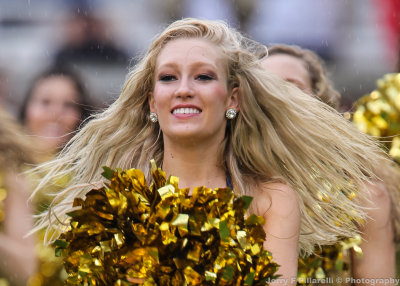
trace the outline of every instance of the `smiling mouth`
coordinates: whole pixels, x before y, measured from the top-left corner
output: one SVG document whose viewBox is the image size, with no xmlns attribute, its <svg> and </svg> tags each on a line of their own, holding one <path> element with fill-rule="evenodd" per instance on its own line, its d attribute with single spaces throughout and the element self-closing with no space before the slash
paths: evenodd
<svg viewBox="0 0 400 286">
<path fill-rule="evenodd" d="M 194 108 L 177 108 L 172 111 L 172 114 L 197 114 L 201 113 L 201 110 Z"/>
</svg>

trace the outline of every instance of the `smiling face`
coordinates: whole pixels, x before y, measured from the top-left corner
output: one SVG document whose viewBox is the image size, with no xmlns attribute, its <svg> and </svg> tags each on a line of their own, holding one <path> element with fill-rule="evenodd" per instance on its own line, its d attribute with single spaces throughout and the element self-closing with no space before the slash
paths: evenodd
<svg viewBox="0 0 400 286">
<path fill-rule="evenodd" d="M 210 138 L 222 141 L 224 137 L 226 125 L 225 111 L 230 108 L 238 109 L 237 102 L 236 87 L 232 90 L 228 89 L 226 63 L 219 48 L 215 45 L 203 39 L 178 39 L 167 43 L 158 56 L 155 68 L 154 89 L 150 96 L 150 109 L 158 115 L 159 123 L 165 140 L 193 140 L 197 141 Z"/>
<path fill-rule="evenodd" d="M 35 135 L 41 145 L 40 148 L 50 152 L 54 152 L 59 148 L 63 146 L 68 139 L 72 136 L 71 132 L 75 130 L 79 123 L 81 118 L 81 113 L 77 104 L 79 101 L 79 96 L 72 80 L 66 77 L 60 76 L 54 76 L 42 79 L 33 88 L 31 97 L 26 108 L 26 115 L 25 124 L 28 134 Z"/>
<path fill-rule="evenodd" d="M 277 75 L 286 81 L 290 82 L 294 84 L 303 91 L 307 93 L 312 94 L 312 88 L 310 76 L 308 71 L 303 61 L 300 59 L 290 55 L 284 54 L 274 54 L 267 57 L 261 61 L 262 67 L 266 70 Z"/>
</svg>

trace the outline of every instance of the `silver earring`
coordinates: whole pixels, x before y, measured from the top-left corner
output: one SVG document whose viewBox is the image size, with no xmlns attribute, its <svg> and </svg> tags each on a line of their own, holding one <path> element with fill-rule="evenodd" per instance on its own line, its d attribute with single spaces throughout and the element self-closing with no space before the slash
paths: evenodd
<svg viewBox="0 0 400 286">
<path fill-rule="evenodd" d="M 158 122 L 158 117 L 156 113 L 152 112 L 151 111 L 149 118 L 150 116 L 150 121 L 154 123 Z"/>
<path fill-rule="evenodd" d="M 225 113 L 227 119 L 234 119 L 236 117 L 237 113 L 235 109 L 231 108 L 230 108 L 226 111 L 226 115 Z"/>
</svg>

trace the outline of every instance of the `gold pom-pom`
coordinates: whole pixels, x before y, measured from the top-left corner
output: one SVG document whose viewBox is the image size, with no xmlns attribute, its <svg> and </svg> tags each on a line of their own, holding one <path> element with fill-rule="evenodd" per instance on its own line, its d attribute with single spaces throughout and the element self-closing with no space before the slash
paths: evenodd
<svg viewBox="0 0 400 286">
<path fill-rule="evenodd" d="M 7 191 L 4 186 L 3 181 L 3 177 L 1 173 L 0 174 L 0 231 L 4 230 L 3 229 L 3 223 L 5 219 L 5 200 L 7 197 Z"/>
<path fill-rule="evenodd" d="M 358 235 L 353 238 L 347 238 L 340 241 L 333 245 L 324 245 L 309 256 L 299 258 L 298 265 L 298 285 L 314 285 L 318 282 L 324 284 L 341 285 L 340 281 L 344 281 L 346 277 L 351 277 L 351 263 L 350 250 L 354 252 L 358 256 L 362 256 L 362 250 L 360 247 L 362 240 L 360 235 Z M 343 279 L 336 279 L 339 277 L 343 278 Z"/>
<path fill-rule="evenodd" d="M 164 172 L 152 162 L 152 184 L 148 186 L 143 173 L 139 169 L 121 170 L 114 170 L 104 167 L 103 175 L 111 181 L 105 187 L 88 192 L 85 199 L 76 198 L 73 205 L 78 209 L 71 212 L 70 229 L 55 242 L 56 254 L 64 256 L 64 265 L 69 275 L 65 285 L 135 285 L 132 281 L 138 280 L 145 285 L 264 285 L 273 278 L 278 266 L 272 260 L 271 254 L 263 249 L 265 233 L 262 227 L 264 221 L 262 217 L 252 215 L 245 219 L 245 213 L 251 202 L 251 197 L 237 197 L 230 188 L 211 189 L 204 187 L 198 187 L 193 190 L 193 194 L 189 196 L 189 189 L 178 189 L 178 178 L 172 176 L 167 180 Z"/>
<path fill-rule="evenodd" d="M 400 73 L 396 74 L 387 74 L 381 79 L 377 80 L 377 89 L 359 99 L 355 104 L 355 111 L 352 120 L 356 127 L 361 131 L 376 137 L 383 143 L 390 155 L 396 162 L 400 164 Z"/>
</svg>

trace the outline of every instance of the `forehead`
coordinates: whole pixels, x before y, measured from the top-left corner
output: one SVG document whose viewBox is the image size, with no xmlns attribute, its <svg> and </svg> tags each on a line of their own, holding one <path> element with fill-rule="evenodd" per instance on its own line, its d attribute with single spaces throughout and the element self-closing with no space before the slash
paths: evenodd
<svg viewBox="0 0 400 286">
<path fill-rule="evenodd" d="M 162 49 L 160 53 L 157 58 L 156 64 L 156 68 L 173 63 L 183 63 L 202 62 L 208 64 L 219 66 L 223 66 L 223 55 L 221 49 L 216 45 L 207 40 L 198 38 L 190 38 L 186 39 L 179 39 L 173 40 L 167 43 Z"/>
<path fill-rule="evenodd" d="M 39 87 L 42 88 L 50 88 L 54 86 L 58 86 L 59 85 L 64 87 L 67 86 L 72 88 L 75 89 L 75 84 L 73 80 L 69 77 L 61 75 L 52 75 L 42 78 L 40 78 L 35 84 L 35 88 Z"/>
<path fill-rule="evenodd" d="M 306 66 L 304 62 L 300 59 L 296 57 L 290 55 L 282 54 L 274 54 L 276 55 L 271 55 L 261 61 L 261 65 L 267 70 L 273 73 L 277 74 L 283 78 L 292 77 L 303 77 L 307 79 L 309 78 L 309 74 Z"/>
<path fill-rule="evenodd" d="M 36 82 L 32 90 L 31 97 L 45 96 L 49 96 L 53 97 L 57 95 L 61 95 L 72 98 L 75 100 L 79 98 L 79 93 L 74 82 L 71 78 L 65 76 L 59 75 L 56 75 L 47 77 L 41 79 Z"/>
</svg>

